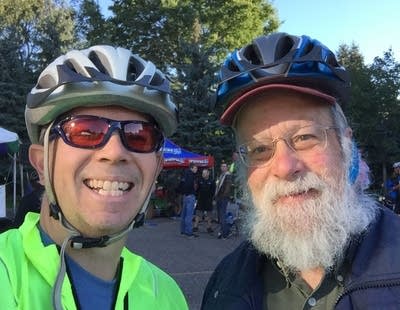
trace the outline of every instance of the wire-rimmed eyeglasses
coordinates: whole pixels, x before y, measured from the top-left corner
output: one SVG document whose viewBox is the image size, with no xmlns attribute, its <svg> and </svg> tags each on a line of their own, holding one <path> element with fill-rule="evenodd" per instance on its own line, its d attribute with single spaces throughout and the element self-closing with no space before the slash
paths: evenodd
<svg viewBox="0 0 400 310">
<path fill-rule="evenodd" d="M 327 142 L 327 130 L 334 129 L 337 127 L 316 125 L 308 125 L 296 129 L 285 134 L 284 136 L 275 138 L 265 138 L 258 140 L 253 140 L 238 146 L 238 153 L 243 163 L 248 167 L 259 167 L 268 165 L 271 161 L 275 153 L 277 141 L 283 140 L 290 149 L 299 154 L 304 155 L 315 150 L 322 150 L 326 148 Z"/>
</svg>

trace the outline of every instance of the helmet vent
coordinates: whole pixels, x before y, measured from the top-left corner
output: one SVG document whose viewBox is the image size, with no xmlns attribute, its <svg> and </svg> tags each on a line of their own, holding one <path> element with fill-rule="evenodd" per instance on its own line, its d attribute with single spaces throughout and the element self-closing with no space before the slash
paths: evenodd
<svg viewBox="0 0 400 310">
<path fill-rule="evenodd" d="M 282 58 L 288 54 L 291 50 L 293 47 L 294 42 L 293 41 L 289 36 L 284 36 L 276 43 L 275 54 L 274 56 L 275 60 L 278 60 Z"/>
<path fill-rule="evenodd" d="M 42 76 L 39 80 L 36 87 L 38 89 L 47 89 L 51 88 L 56 85 L 57 85 L 57 81 L 49 74 L 45 74 L 47 75 Z"/>
<path fill-rule="evenodd" d="M 156 72 L 153 77 L 150 83 L 150 85 L 157 86 L 162 85 L 164 81 L 164 78 L 160 77 L 162 76 Z"/>
<path fill-rule="evenodd" d="M 308 54 L 313 50 L 314 46 L 314 44 L 310 42 L 307 42 L 307 43 L 301 51 L 301 55 L 298 56 L 301 57 Z"/>
<path fill-rule="evenodd" d="M 238 67 L 232 60 L 232 59 L 228 61 L 227 66 L 229 70 L 234 72 L 238 72 L 240 71 Z"/>
<path fill-rule="evenodd" d="M 100 71 L 102 73 L 110 76 L 111 75 L 110 73 L 103 64 L 99 56 L 95 51 L 91 51 L 88 56 L 88 57 L 95 66 L 99 72 Z"/>
<path fill-rule="evenodd" d="M 136 81 L 136 80 L 141 73 L 142 73 L 144 69 L 144 65 L 139 61 L 133 57 L 130 57 L 128 66 L 127 70 L 127 74 L 126 79 L 128 81 Z"/>
<path fill-rule="evenodd" d="M 329 53 L 326 58 L 326 63 L 327 63 L 333 66 L 334 67 L 339 67 L 339 65 L 337 61 L 335 55 L 334 57 L 333 53 Z"/>
<path fill-rule="evenodd" d="M 82 74 L 81 73 L 77 71 L 74 65 L 70 60 L 66 60 L 64 63 L 64 65 L 68 68 L 73 72 L 78 74 Z"/>
<path fill-rule="evenodd" d="M 260 55 L 254 50 L 253 45 L 250 45 L 246 47 L 243 52 L 243 56 L 251 63 L 255 65 L 257 65 L 261 64 L 260 57 Z"/>
</svg>

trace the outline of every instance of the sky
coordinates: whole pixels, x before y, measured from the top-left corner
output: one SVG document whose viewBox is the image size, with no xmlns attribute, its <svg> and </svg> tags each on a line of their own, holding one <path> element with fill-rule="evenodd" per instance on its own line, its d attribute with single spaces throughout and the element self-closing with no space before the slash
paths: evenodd
<svg viewBox="0 0 400 310">
<path fill-rule="evenodd" d="M 343 43 L 349 45 L 353 42 L 358 45 L 366 63 L 370 64 L 376 56 L 382 57 L 384 52 L 392 48 L 396 60 L 400 62 L 400 0 L 335 0 L 331 1 L 317 0 L 272 0 L 272 5 L 277 9 L 278 17 L 283 23 L 278 30 L 292 34 L 299 35 L 305 34 L 320 41 L 325 45 L 335 52 L 337 52 L 339 45 Z"/>
<path fill-rule="evenodd" d="M 400 0 L 333 0 L 329 1 L 321 0 L 271 0 L 272 5 L 277 11 L 279 18 L 283 23 L 278 30 L 296 35 L 306 35 L 318 40 L 336 53 L 340 44 L 345 44 L 350 45 L 354 42 L 358 46 L 366 64 L 370 64 L 376 56 L 382 57 L 384 52 L 392 48 L 396 60 L 400 63 Z M 106 9 L 112 2 L 112 0 L 97 0 L 104 13 Z"/>
</svg>

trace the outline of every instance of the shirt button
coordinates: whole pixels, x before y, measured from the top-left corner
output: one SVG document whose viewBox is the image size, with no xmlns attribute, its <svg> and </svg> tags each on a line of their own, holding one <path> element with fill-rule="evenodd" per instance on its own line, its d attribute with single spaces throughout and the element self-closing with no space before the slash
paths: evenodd
<svg viewBox="0 0 400 310">
<path fill-rule="evenodd" d="M 317 302 L 315 298 L 313 297 L 312 297 L 308 299 L 308 302 L 309 306 L 313 307 L 314 306 L 318 303 Z"/>
<path fill-rule="evenodd" d="M 337 281 L 342 282 L 343 282 L 344 279 L 342 275 L 337 275 Z"/>
</svg>

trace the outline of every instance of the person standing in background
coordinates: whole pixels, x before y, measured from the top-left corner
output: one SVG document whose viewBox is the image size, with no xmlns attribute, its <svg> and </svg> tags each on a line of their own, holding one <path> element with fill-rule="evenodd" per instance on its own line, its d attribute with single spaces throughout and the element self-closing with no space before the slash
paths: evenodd
<svg viewBox="0 0 400 310">
<path fill-rule="evenodd" d="M 396 214 L 400 214 L 400 162 L 395 162 L 392 167 L 393 167 L 393 171 L 391 177 L 387 180 L 385 185 L 387 193 L 387 197 L 391 202 L 394 205 L 393 210 Z"/>
<path fill-rule="evenodd" d="M 198 184 L 197 185 L 196 175 L 198 168 L 195 163 L 190 163 L 189 168 L 185 170 L 181 180 L 180 189 L 181 194 L 182 192 L 183 198 L 181 216 L 181 224 L 180 226 L 181 234 L 185 235 L 191 238 L 194 237 L 198 237 L 198 235 L 193 233 L 193 222 L 194 212 L 196 201 L 196 196 L 195 196 Z"/>
<path fill-rule="evenodd" d="M 207 224 L 207 233 L 213 233 L 212 224 L 212 219 L 211 214 L 213 206 L 213 199 L 216 187 L 215 182 L 210 176 L 210 171 L 207 169 L 202 169 L 202 176 L 198 182 L 197 197 L 197 201 L 195 221 L 193 231 L 198 231 L 198 226 L 200 221 L 203 217 Z"/>
<path fill-rule="evenodd" d="M 39 181 L 39 177 L 36 172 L 33 172 L 30 177 L 30 182 L 31 190 L 23 196 L 17 208 L 13 223 L 13 227 L 17 228 L 23 223 L 26 213 L 31 212 L 40 213 L 42 198 L 45 189 L 43 185 Z"/>
<path fill-rule="evenodd" d="M 218 220 L 220 224 L 220 230 L 218 234 L 218 239 L 227 239 L 229 232 L 229 227 L 226 221 L 226 211 L 229 200 L 231 195 L 232 185 L 232 176 L 228 170 L 228 166 L 225 162 L 221 162 L 220 169 L 221 173 L 217 181 L 215 196 L 216 203 L 218 215 Z"/>
<path fill-rule="evenodd" d="M 240 160 L 238 152 L 234 151 L 232 154 L 232 162 L 229 166 L 229 171 L 233 176 L 236 172 L 237 168 L 237 166 Z"/>
<path fill-rule="evenodd" d="M 237 172 L 238 165 L 240 164 L 240 159 L 239 155 L 237 151 L 232 152 L 232 161 L 230 165 L 229 166 L 229 171 L 231 175 L 232 183 L 232 192 L 233 200 L 236 204 L 241 198 L 242 194 L 240 188 L 238 187 Z"/>
</svg>

